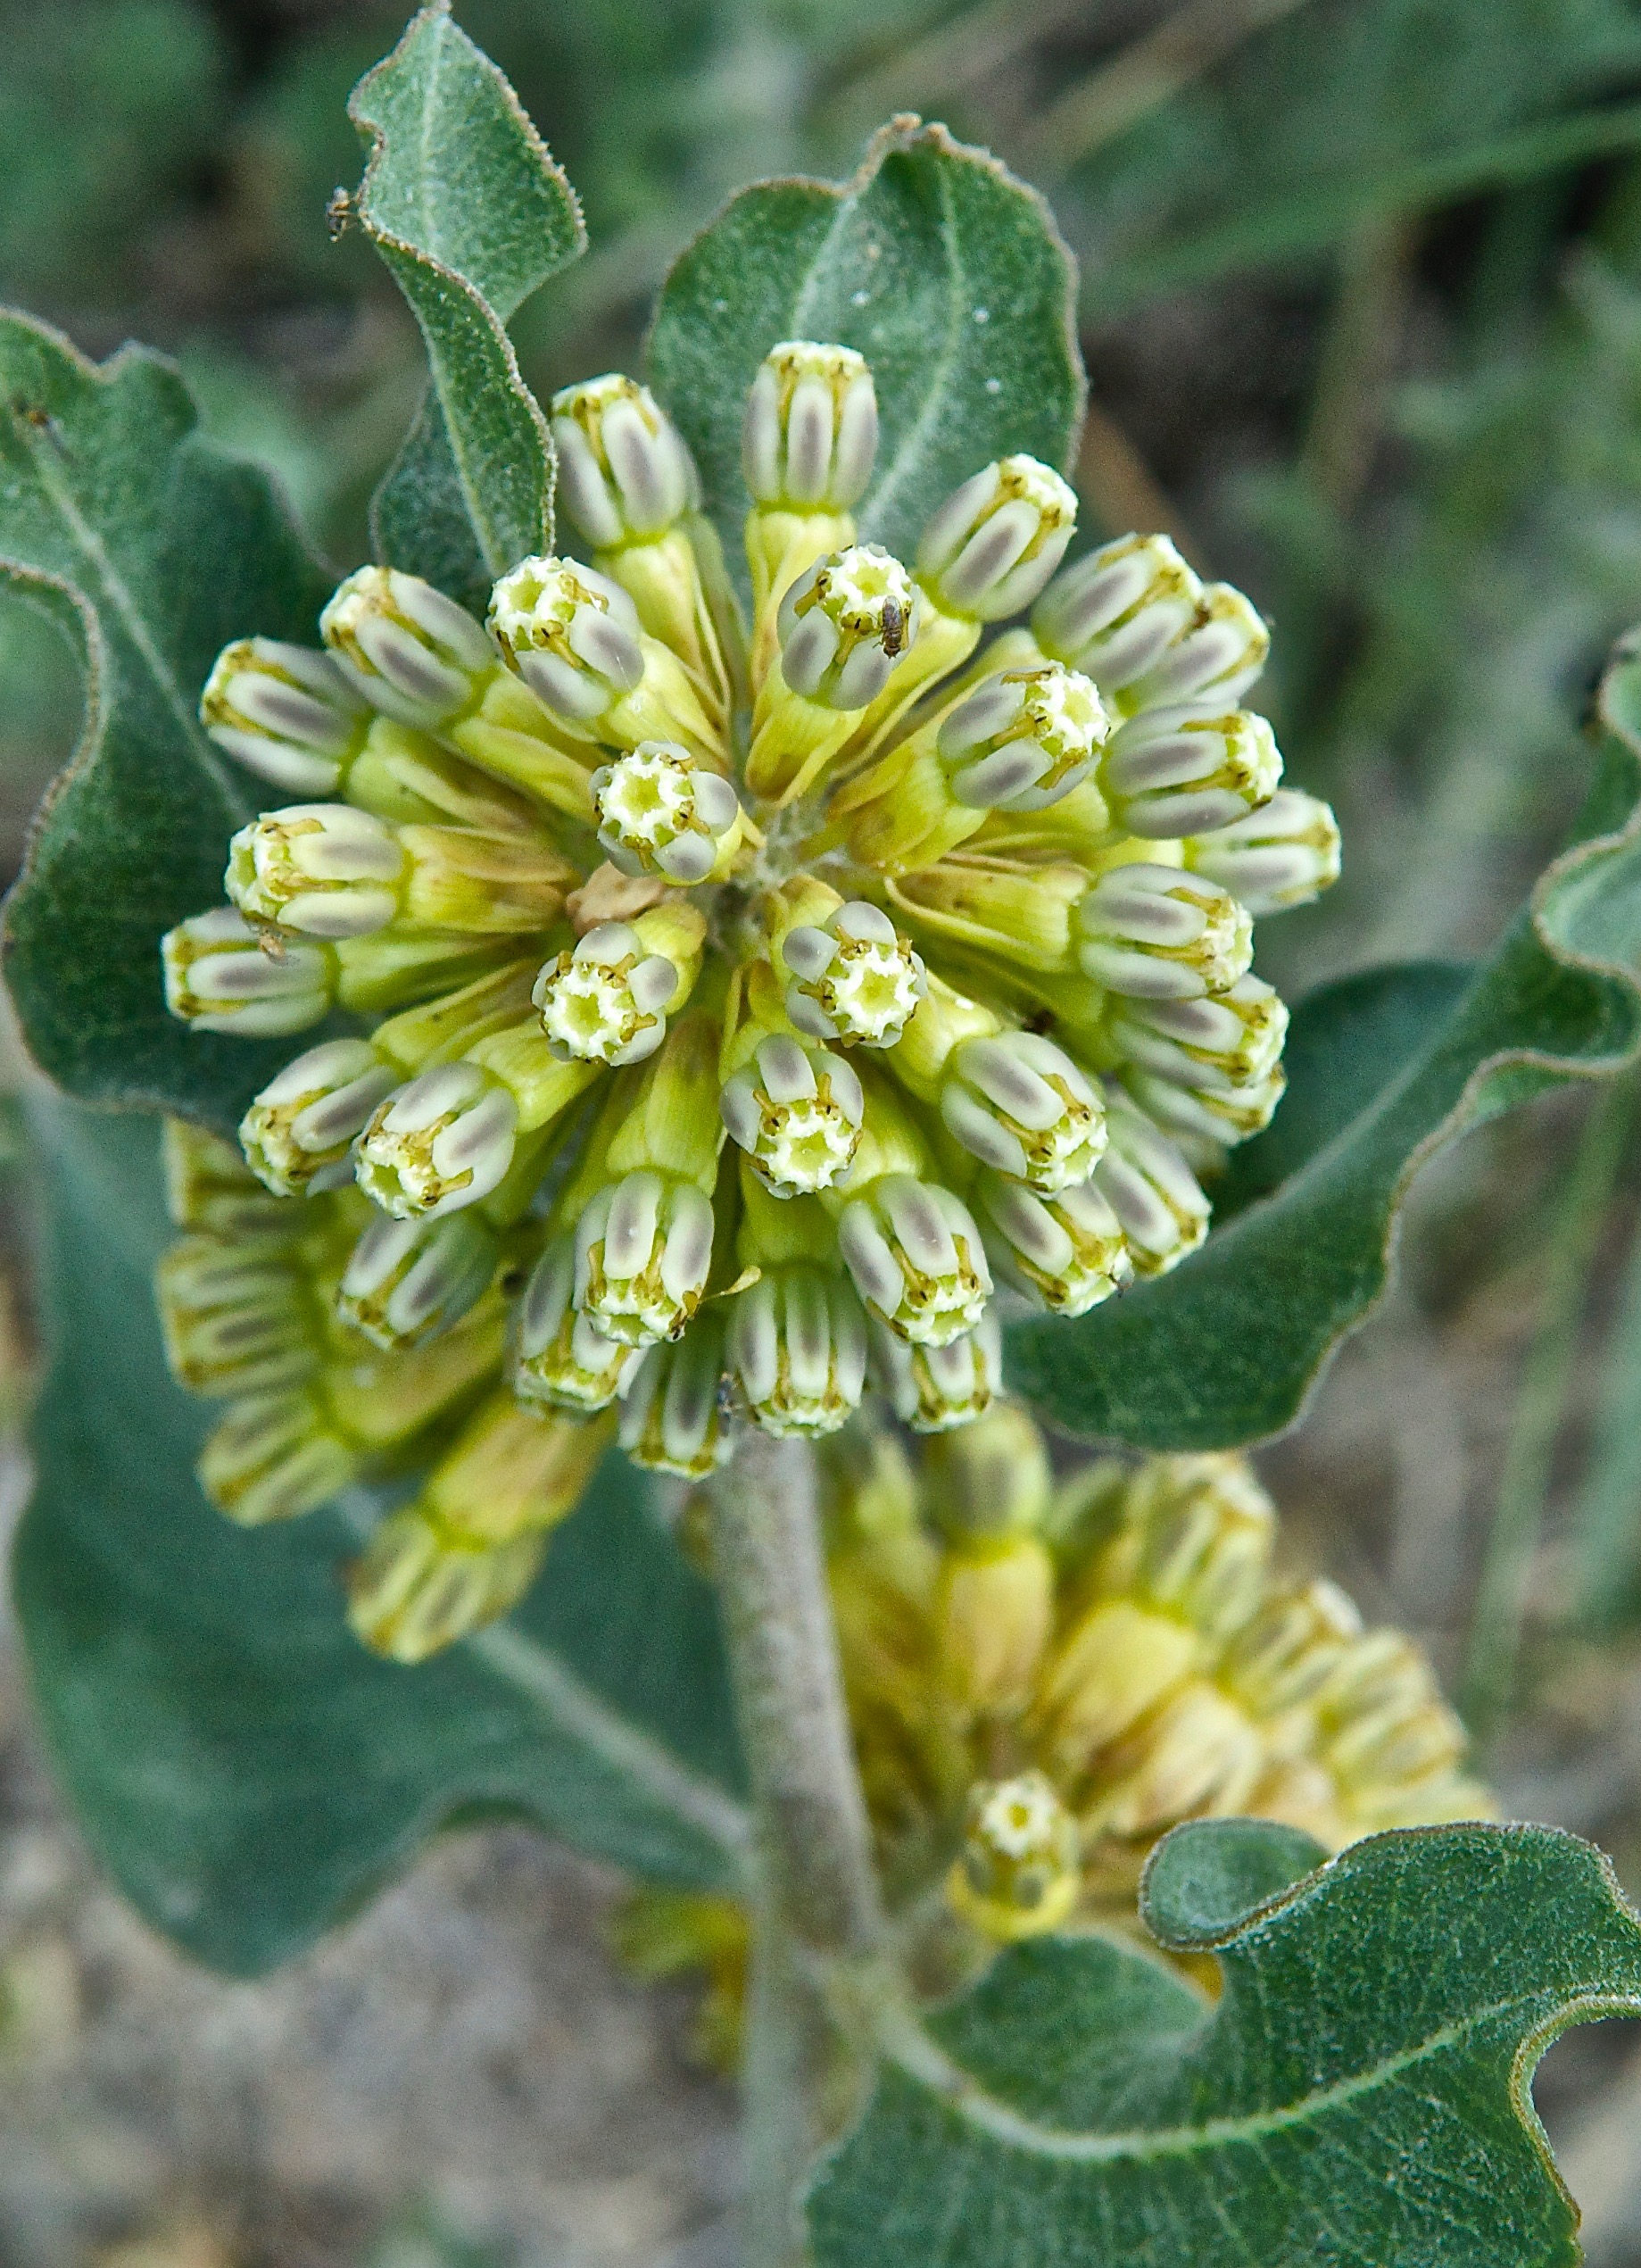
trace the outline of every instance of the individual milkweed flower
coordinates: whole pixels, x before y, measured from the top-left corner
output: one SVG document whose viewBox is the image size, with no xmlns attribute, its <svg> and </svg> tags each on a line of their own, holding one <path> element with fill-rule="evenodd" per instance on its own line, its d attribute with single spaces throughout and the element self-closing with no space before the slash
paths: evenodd
<svg viewBox="0 0 1641 2268">
<path fill-rule="evenodd" d="M 1277 1106 L 1286 1013 L 1251 965 L 1253 918 L 1323 888 L 1338 865 L 1332 815 L 1281 779 L 1271 729 L 1250 703 L 1269 634 L 1245 597 L 1200 577 L 1164 536 L 1125 536 L 1066 567 L 1076 501 L 1058 470 L 1019 452 L 970 464 L 902 557 L 866 539 L 879 406 L 866 361 L 834 341 L 775 345 L 752 378 L 742 429 L 752 618 L 744 635 L 693 466 L 666 403 L 616 373 L 554 397 L 565 547 L 517 561 L 497 580 L 484 619 L 407 570 L 373 564 L 344 579 L 310 649 L 245 635 L 223 652 L 201 701 L 216 746 L 277 792 L 230 846 L 227 904 L 178 923 L 162 949 L 166 998 L 196 1028 L 294 1042 L 244 1115 L 240 1139 L 258 1181 L 236 1192 L 189 1164 L 187 1206 L 295 1271 L 257 1325 L 292 1375 L 241 1377 L 212 1469 L 221 1494 L 290 1512 L 341 1470 L 432 1469 L 482 1387 L 545 1424 L 604 1416 L 642 1458 L 704 1471 L 748 1425 L 822 1439 L 874 1391 L 914 1429 L 956 1439 L 1001 1389 L 999 1284 L 1015 1300 L 1071 1317 L 1189 1256 L 1207 1231 L 1214 1170 Z M 461 1558 L 424 1505 L 358 1626 L 388 1644 L 432 1642 L 506 1591 L 534 1548 L 491 1540 L 506 1561 Z M 178 1366 L 207 1384 L 235 1327 L 171 1293 Z"/>
<path fill-rule="evenodd" d="M 1156 1840 L 1181 1819 L 1241 1810 L 1301 1826 L 1333 1849 L 1384 1826 L 1494 1815 L 1492 1798 L 1463 1772 L 1464 1737 L 1419 1650 L 1397 1632 L 1366 1632 L 1352 1602 L 1329 1582 L 1293 1583 L 1277 1565 L 1275 1510 L 1244 1459 L 1226 1454 L 1086 1462 L 1056 1483 L 1034 1426 L 1006 1401 L 966 1428 L 932 1441 L 915 1474 L 891 1456 L 899 1483 L 884 1495 L 868 1437 L 827 1466 L 832 1579 L 846 1685 L 880 1854 L 906 1897 L 942 1881 L 951 1908 L 986 1937 L 1004 1942 L 1080 1920 L 1130 1919 L 1139 1874 Z"/>
<path fill-rule="evenodd" d="M 725 1361 L 723 1317 L 711 1309 L 700 1314 L 677 1339 L 650 1345 L 623 1384 L 617 1437 L 627 1455 L 638 1465 L 689 1479 L 702 1479 L 733 1454 L 733 1436 L 722 1389 Z"/>
</svg>

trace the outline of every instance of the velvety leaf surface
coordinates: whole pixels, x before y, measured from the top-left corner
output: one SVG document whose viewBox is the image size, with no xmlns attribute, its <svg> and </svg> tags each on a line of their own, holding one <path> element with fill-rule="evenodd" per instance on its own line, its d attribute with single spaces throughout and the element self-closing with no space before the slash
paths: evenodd
<svg viewBox="0 0 1641 2268">
<path fill-rule="evenodd" d="M 414 1671 L 377 1661 L 345 1630 L 337 1570 L 360 1540 L 339 1514 L 252 1534 L 234 1529 L 203 1500 L 189 1471 L 210 1414 L 168 1380 L 153 1318 L 150 1269 L 165 1238 L 153 1126 L 53 1106 L 41 1113 L 37 1134 L 53 1184 L 48 1234 L 51 1368 L 34 1427 L 38 1484 L 16 1543 L 15 1594 L 42 1726 L 79 1818 L 122 1888 L 149 1919 L 214 1966 L 251 1973 L 296 1953 L 452 1815 L 500 1807 L 526 1815 L 582 1849 L 665 1881 L 709 1888 L 734 1880 L 742 1844 L 736 1757 L 713 1600 L 649 1511 L 642 1478 L 614 1458 L 553 1543 L 542 1580 L 515 1617 Z"/>
<path fill-rule="evenodd" d="M 1576 2213 L 1556 2178 L 1527 2089 L 1543 2048 L 1570 2022 L 1641 2007 L 1641 1923 L 1621 1899 L 1607 1862 L 1588 1846 L 1548 1828 L 1468 1826 L 1384 1835 L 1362 1843 L 1239 1919 L 1157 1914 L 1171 1945 L 1218 1956 L 1224 1992 L 1210 2011 L 1195 1990 L 1136 1952 L 1100 1939 L 1044 1940 L 1006 1951 L 975 1988 L 928 2021 L 891 2020 L 877 2083 L 859 2123 L 818 2174 L 808 2206 L 818 2268 L 1038 2268 L 1046 2261 L 1143 2268 L 1571 2268 Z"/>
<path fill-rule="evenodd" d="M 1189 1821 L 1168 1832 L 1153 1848 L 1144 1871 L 1140 1894 L 1148 1926 L 1164 1945 L 1181 1947 L 1222 1934 L 1260 1906 L 1325 1862 L 1327 1850 L 1305 1832 L 1279 1823 L 1252 1818 Z"/>
<path fill-rule="evenodd" d="M 764 354 L 782 338 L 808 337 L 855 346 L 873 365 L 882 431 L 874 482 L 857 514 L 862 536 L 908 557 L 931 511 L 956 485 L 996 455 L 1024 450 L 1061 468 L 1071 461 L 1086 390 L 1072 320 L 1073 265 L 1046 205 L 988 154 L 955 143 L 942 127 L 896 124 L 870 144 L 859 173 L 846 187 L 798 179 L 759 184 L 739 194 L 678 259 L 665 282 L 649 347 L 651 381 L 694 451 L 729 557 L 736 559 L 747 500 L 739 467 L 744 397 Z"/>
<path fill-rule="evenodd" d="M 1250 1145 L 1228 1178 L 1229 1222 L 1172 1275 L 1139 1286 L 1074 1323 L 1032 1319 L 1009 1333 L 1009 1383 L 1067 1430 L 1155 1447 L 1208 1449 L 1256 1441 L 1291 1423 L 1338 1341 L 1363 1319 L 1385 1287 L 1397 1213 L 1416 1167 L 1442 1141 L 1563 1076 L 1612 1072 L 1634 1060 L 1641 1039 L 1641 664 L 1626 644 L 1603 683 L 1599 772 L 1574 845 L 1553 864 L 1490 959 L 1461 981 L 1453 970 L 1424 965 L 1356 976 L 1320 992 L 1296 1017 L 1290 1088 L 1268 1134 Z"/>
<path fill-rule="evenodd" d="M 371 153 L 352 209 L 415 312 L 428 353 L 436 411 L 425 412 L 389 475 L 374 520 L 388 561 L 460 586 L 453 594 L 472 600 L 474 552 L 482 566 L 481 590 L 523 555 L 552 548 L 552 448 L 544 417 L 521 376 L 504 324 L 541 282 L 585 247 L 577 199 L 502 75 L 452 20 L 444 0 L 417 14 L 400 43 L 355 88 L 349 112 Z M 456 495 L 472 530 L 470 552 L 451 527 Z"/>
<path fill-rule="evenodd" d="M 179 1109 L 229 1123 L 289 1049 L 190 1032 L 164 1010 L 157 941 L 178 920 L 220 901 L 228 835 L 259 807 L 257 785 L 214 749 L 196 723 L 198 691 L 220 646 L 248 629 L 311 643 L 328 585 L 262 471 L 205 443 L 183 381 L 162 357 L 128 346 L 99 368 L 48 328 L 15 314 L 0 318 L 0 577 L 48 610 L 77 650 L 87 687 L 81 742 L 39 814 L 5 920 L 6 969 L 30 1050 L 53 1077 L 87 1100 Z"/>
</svg>

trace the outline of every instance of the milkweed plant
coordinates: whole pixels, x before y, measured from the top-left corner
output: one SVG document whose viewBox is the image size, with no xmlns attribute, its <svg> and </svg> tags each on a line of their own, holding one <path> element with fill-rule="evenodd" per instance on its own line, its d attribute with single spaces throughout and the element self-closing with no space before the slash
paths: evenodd
<svg viewBox="0 0 1641 2268">
<path fill-rule="evenodd" d="M 78 643 L 89 688 L 84 742 L 42 811 L 9 915 L 8 965 L 24 1036 L 70 1096 L 36 1112 L 56 1177 L 61 1317 L 18 1589 L 48 1735 L 96 1842 L 145 1910 L 208 1958 L 253 1969 L 311 1938 L 415 1832 L 476 1800 L 510 1802 L 637 1877 L 619 1942 L 639 1970 L 704 1969 L 703 2044 L 743 2078 L 748 2259 L 992 2268 L 1037 2262 L 1564 2261 L 1575 2225 L 1525 2089 L 1542 2045 L 1577 2015 L 1641 2005 L 1641 1932 L 1598 1855 L 1554 1830 L 1506 1826 L 1426 1657 L 1289 1551 L 1244 1447 L 1291 1422 L 1329 1350 L 1372 1303 L 1410 1167 L 1513 1059 L 1554 1076 L 1623 1068 L 1641 1041 L 1641 1001 L 1614 936 L 1636 799 L 1635 664 L 1622 649 L 1603 691 L 1591 810 L 1508 940 L 1455 991 L 1396 968 L 1324 988 L 1290 1008 L 1254 968 L 1256 926 L 1318 898 L 1341 869 L 1334 815 L 1289 775 L 1258 697 L 1270 626 L 1160 531 L 1079 528 L 1074 275 L 1046 207 L 990 156 L 904 117 L 875 138 L 851 183 L 762 183 L 735 197 L 668 274 L 640 370 L 595 373 L 537 403 L 505 324 L 584 241 L 576 198 L 498 71 L 435 4 L 354 94 L 367 170 L 330 217 L 377 245 L 422 326 L 431 385 L 373 510 L 374 558 L 336 578 L 311 560 L 261 475 L 203 441 L 178 379 L 137 348 L 97 369 L 27 317 L 5 319 L 7 575 Z M 145 1744 L 196 1779 L 186 1815 L 155 1803 Z M 85 1113 L 85 1101 L 140 1107 L 155 1143 Z"/>
</svg>

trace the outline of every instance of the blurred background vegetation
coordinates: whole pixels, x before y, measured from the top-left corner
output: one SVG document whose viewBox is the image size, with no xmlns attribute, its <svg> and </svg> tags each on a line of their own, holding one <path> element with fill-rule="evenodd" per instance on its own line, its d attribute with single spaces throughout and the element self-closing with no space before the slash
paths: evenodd
<svg viewBox="0 0 1641 2268">
<path fill-rule="evenodd" d="M 515 328 L 537 391 L 638 358 L 648 302 L 667 261 L 726 193 L 760 174 L 849 170 L 866 133 L 897 109 L 942 117 L 1045 189 L 1079 258 L 1093 409 L 1077 478 L 1093 533 L 1167 527 L 1199 567 L 1243 583 L 1276 625 L 1271 706 L 1294 776 L 1338 804 L 1348 852 L 1340 890 L 1262 933 L 1263 967 L 1291 996 L 1365 960 L 1471 955 L 1498 931 L 1576 810 L 1589 773 L 1579 726 L 1606 647 L 1641 616 L 1641 0 L 465 0 L 460 20 L 505 69 L 585 201 L 593 252 L 529 304 Z M 86 2257 L 142 2265 L 478 2258 L 416 2211 L 486 2117 L 511 2138 L 465 2216 L 515 2258 L 705 2261 L 721 2256 L 725 2099 L 657 2049 L 620 2060 L 637 2005 L 612 1986 L 572 2043 L 547 1928 L 586 1932 L 603 1890 L 511 1840 L 399 1892 L 391 1914 L 278 1988 L 208 1988 L 117 1919 L 52 1808 L 16 1711 L 0 1694 L 1 2268 Z M 1420 1184 L 1399 1289 L 1329 1376 L 1303 1431 L 1264 1459 L 1303 1555 L 1424 1636 L 1471 1716 L 1509 1809 L 1595 1835 L 1641 1893 L 1641 1125 L 1630 1081 L 1606 1095 L 1561 1094 L 1472 1137 Z M 345 96 L 399 31 L 404 11 L 369 0 L 0 0 L 0 288 L 100 357 L 136 336 L 178 357 L 218 436 L 270 461 L 338 569 L 363 556 L 365 503 L 417 400 L 421 353 L 394 287 L 356 237 L 328 240 L 327 198 L 360 170 Z M 1539 2086 L 1599 2263 L 1641 2262 L 1641 2054 L 1628 2025 L 1563 2042 Z M 78 693 L 52 634 L 15 604 L 0 610 L 0 860 L 14 869 L 30 804 L 71 743 Z M 630 2143 L 634 2176 L 551 2198 L 514 2165 L 554 2113 L 534 2078 L 508 2094 L 493 2057 L 538 2064 L 544 2029 L 560 2054 L 602 2055 L 592 2124 Z M 291 2057 L 380 2148 L 337 2156 L 307 2218 L 259 2120 Z M 405 2123 L 404 2040 L 375 2016 L 413 1941 L 446 1990 L 417 2049 L 446 2078 Z M 650 2145 L 667 2117 L 700 2142 L 692 2175 Z M 507 2018 L 483 1994 L 503 1940 L 518 1973 Z M 337 2076 L 338 2039 L 378 2073 Z"/>
</svg>

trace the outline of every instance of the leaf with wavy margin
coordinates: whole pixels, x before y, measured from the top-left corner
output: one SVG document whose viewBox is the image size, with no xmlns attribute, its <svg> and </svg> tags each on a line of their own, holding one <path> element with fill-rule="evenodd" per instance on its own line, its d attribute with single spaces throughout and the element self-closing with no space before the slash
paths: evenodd
<svg viewBox="0 0 1641 2268">
<path fill-rule="evenodd" d="M 1153 1448 L 1207 1449 L 1256 1441 L 1293 1423 L 1340 1341 L 1363 1322 L 1384 1292 L 1393 1255 L 1397 1217 L 1420 1165 L 1467 1126 L 1571 1076 L 1614 1074 L 1635 1061 L 1641 1046 L 1641 656 L 1633 636 L 1619 647 L 1599 693 L 1602 740 L 1596 778 L 1572 844 L 1546 870 L 1491 957 L 1469 973 L 1429 965 L 1371 971 L 1327 988 L 1302 1005 L 1295 1019 L 1291 1086 L 1272 1127 L 1237 1160 L 1226 1189 L 1231 1220 L 1173 1274 L 1138 1287 L 1075 1323 L 1032 1319 L 1008 1333 L 1009 1382 L 1057 1425 L 1086 1437 L 1107 1436 Z"/>
<path fill-rule="evenodd" d="M 741 474 L 741 424 L 746 395 L 764 353 L 783 338 L 813 338 L 856 347 L 873 366 L 882 424 L 874 479 L 857 515 L 861 536 L 909 558 L 924 521 L 950 490 L 994 456 L 1022 450 L 1064 469 L 1073 453 L 1087 392 L 1073 322 L 1074 267 L 1046 204 L 988 153 L 956 142 L 943 127 L 900 119 L 877 134 L 847 186 L 798 179 L 757 184 L 737 194 L 675 262 L 663 287 L 648 349 L 651 379 L 692 448 L 729 557 L 738 559 L 746 499 Z"/>
<path fill-rule="evenodd" d="M 522 376 L 504 325 L 527 296 L 586 246 L 577 197 L 501 71 L 450 18 L 448 0 L 436 0 L 415 17 L 397 46 L 354 89 L 348 112 L 370 151 L 361 183 L 349 207 L 399 284 L 424 334 L 433 390 L 373 506 L 373 533 L 385 561 L 426 575 L 481 611 L 493 579 L 525 555 L 552 549 L 553 450 L 545 418 Z"/>
<path fill-rule="evenodd" d="M 226 1523 L 201 1497 L 190 1468 L 213 1413 L 171 1383 L 162 1358 L 150 1287 L 154 1257 L 166 1241 L 153 1126 L 44 1103 L 34 1118 L 37 1151 L 50 1175 L 46 1284 L 50 1367 L 32 1430 L 38 1483 L 15 1544 L 15 1597 L 42 1730 L 79 1821 L 139 1911 L 205 1962 L 241 1974 L 268 1968 L 303 1949 L 451 1818 L 499 1811 L 528 1817 L 585 1851 L 656 1879 L 701 1890 L 735 1887 L 747 1853 L 739 1765 L 712 1592 L 663 1533 L 645 1477 L 613 1457 L 551 1543 L 543 1575 L 516 1615 L 413 1671 L 374 1658 L 347 1632 L 338 1569 L 359 1548 L 360 1530 L 339 1512 L 251 1533 Z"/>
<path fill-rule="evenodd" d="M 1155 1934 L 1174 1951 L 1216 1958 L 1224 1986 L 1217 2005 L 1135 1949 L 1098 1938 L 1046 1939 L 1006 1951 L 971 1991 L 926 2019 L 879 2006 L 879 2073 L 863 2116 L 815 2179 L 808 2206 L 816 2268 L 1040 2268 L 1043 2262 L 1137 2268 L 1572 2268 L 1577 2212 L 1557 2176 L 1529 2090 L 1543 2050 L 1570 2023 L 1641 2009 L 1641 1925 L 1600 1853 L 1554 1829 L 1474 1825 L 1373 1837 L 1257 1903 L 1258 1868 L 1207 1865 L 1216 1839 L 1248 1839 L 1247 1823 L 1205 1823 L 1177 1830 L 1155 1855 L 1141 1906 Z"/>
<path fill-rule="evenodd" d="M 62 1086 L 90 1101 L 170 1109 L 229 1124 L 290 1049 L 188 1030 L 164 1009 L 157 944 L 167 927 L 220 900 L 228 837 L 260 808 L 258 786 L 211 745 L 196 720 L 199 689 L 220 647 L 248 628 L 310 643 L 329 585 L 265 472 L 202 438 L 193 398 L 165 359 L 128 345 L 99 367 L 46 324 L 0 313 L 0 579 L 50 613 L 78 653 L 87 691 L 79 744 L 34 819 L 21 876 L 7 901 L 4 935 L 5 970 L 31 1053 Z"/>
</svg>

